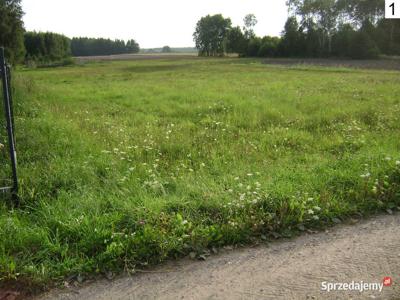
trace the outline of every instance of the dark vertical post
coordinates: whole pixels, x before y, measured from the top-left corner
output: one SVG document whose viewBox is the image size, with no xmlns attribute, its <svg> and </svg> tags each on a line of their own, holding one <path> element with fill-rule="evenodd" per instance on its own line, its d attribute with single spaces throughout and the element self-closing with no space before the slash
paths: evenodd
<svg viewBox="0 0 400 300">
<path fill-rule="evenodd" d="M 8 74 L 8 69 L 5 61 L 4 48 L 0 48 L 0 67 L 2 75 L 3 95 L 4 99 L 4 103 L 6 122 L 7 131 L 11 163 L 13 180 L 12 192 L 12 196 L 14 201 L 18 201 L 18 195 L 17 197 L 18 189 L 17 164 L 15 144 L 14 138 L 12 114 L 11 108 L 10 97 L 10 93 L 11 89 L 10 89 L 8 81 L 10 77 Z"/>
<path fill-rule="evenodd" d="M 9 65 L 6 66 L 7 70 L 7 79 L 8 87 L 9 101 L 9 105 L 11 114 L 12 130 L 13 132 L 14 146 L 16 149 L 15 129 L 14 118 L 14 108 L 13 101 L 12 84 L 11 73 L 11 69 Z"/>
</svg>

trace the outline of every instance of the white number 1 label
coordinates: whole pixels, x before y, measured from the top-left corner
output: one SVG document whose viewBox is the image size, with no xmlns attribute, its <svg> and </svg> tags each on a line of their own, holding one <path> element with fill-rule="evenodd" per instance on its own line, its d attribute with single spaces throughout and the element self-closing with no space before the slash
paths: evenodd
<svg viewBox="0 0 400 300">
<path fill-rule="evenodd" d="M 400 18 L 400 0 L 385 0 L 385 18 L 388 19 L 393 19 Z"/>
</svg>

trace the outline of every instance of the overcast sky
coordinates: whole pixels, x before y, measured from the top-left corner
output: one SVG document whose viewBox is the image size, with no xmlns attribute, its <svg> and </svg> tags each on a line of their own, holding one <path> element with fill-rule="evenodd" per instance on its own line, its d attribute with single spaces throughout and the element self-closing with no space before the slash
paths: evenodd
<svg viewBox="0 0 400 300">
<path fill-rule="evenodd" d="M 178 47 L 194 46 L 192 35 L 197 22 L 203 15 L 221 13 L 226 17 L 230 17 L 234 25 L 242 25 L 244 16 L 249 13 L 254 13 L 258 19 L 258 23 L 255 29 L 256 35 L 279 35 L 282 30 L 287 17 L 287 9 L 285 5 L 285 0 L 199 0 L 145 0 L 139 1 L 131 0 L 22 0 L 25 13 L 24 22 L 27 30 L 50 31 L 64 34 L 70 37 L 78 36 L 116 38 L 125 40 L 133 38 L 144 48 L 160 47 L 166 45 Z"/>
</svg>

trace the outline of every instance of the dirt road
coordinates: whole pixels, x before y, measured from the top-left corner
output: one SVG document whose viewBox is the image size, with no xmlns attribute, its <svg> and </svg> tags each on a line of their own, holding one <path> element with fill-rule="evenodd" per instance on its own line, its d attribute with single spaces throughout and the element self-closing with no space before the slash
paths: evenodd
<svg viewBox="0 0 400 300">
<path fill-rule="evenodd" d="M 96 299 L 206 299 L 400 299 L 400 214 L 390 216 L 380 216 L 367 221 L 362 221 L 354 225 L 340 225 L 328 231 L 312 234 L 307 234 L 291 240 L 283 240 L 252 248 L 227 250 L 204 261 L 181 260 L 176 262 L 171 262 L 150 271 L 129 277 L 120 278 L 112 281 L 103 280 L 78 288 L 73 288 L 62 291 L 53 291 L 36 299 L 83 299 L 87 300 Z M 321 290 L 322 282 L 350 282 L 381 283 L 385 276 L 390 276 L 393 282 L 390 287 L 383 287 L 382 292 L 370 291 L 361 292 L 357 291 L 350 292 L 346 291 L 327 292 Z"/>
</svg>

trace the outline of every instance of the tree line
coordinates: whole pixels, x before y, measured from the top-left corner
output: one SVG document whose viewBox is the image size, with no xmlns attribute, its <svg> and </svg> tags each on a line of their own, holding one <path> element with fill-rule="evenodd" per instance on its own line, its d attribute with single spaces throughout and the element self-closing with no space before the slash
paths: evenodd
<svg viewBox="0 0 400 300">
<path fill-rule="evenodd" d="M 0 0 L 0 46 L 5 47 L 7 59 L 12 63 L 19 63 L 24 61 L 33 61 L 41 63 L 47 63 L 64 60 L 74 56 L 86 56 L 136 53 L 140 50 L 139 45 L 135 40 L 131 39 L 126 42 L 122 40 L 115 40 L 100 38 L 89 38 L 83 37 L 70 39 L 64 35 L 50 32 L 25 32 L 23 21 L 23 11 L 21 5 L 21 0 Z"/>
<path fill-rule="evenodd" d="M 106 55 L 122 54 L 131 53 L 138 53 L 140 49 L 139 44 L 133 39 L 126 42 L 123 40 L 115 40 L 100 38 L 93 38 L 82 37 L 78 38 L 73 38 L 71 41 L 71 49 L 73 56 L 83 56 Z"/>
<path fill-rule="evenodd" d="M 287 0 L 287 4 L 290 13 L 280 37 L 265 36 L 259 37 L 255 35 L 254 30 L 257 20 L 253 14 L 245 16 L 243 27 L 233 27 L 231 20 L 220 15 L 206 16 L 199 20 L 193 35 L 195 43 L 200 55 L 209 56 L 220 56 L 226 53 L 237 53 L 241 56 L 284 57 L 339 57 L 362 58 L 375 58 L 382 54 L 389 55 L 400 55 L 400 19 L 384 19 L 384 12 L 385 0 Z M 133 40 L 126 41 L 97 38 L 76 38 L 70 39 L 63 35 L 51 33 L 25 32 L 22 19 L 23 13 L 21 6 L 21 0 L 0 0 L 0 46 L 6 47 L 6 56 L 12 63 L 17 63 L 27 59 L 46 61 L 56 60 L 71 56 L 105 55 L 129 53 L 138 53 L 139 45 Z"/>
<path fill-rule="evenodd" d="M 370 58 L 377 58 L 380 54 L 391 55 L 400 55 L 400 19 L 384 19 L 385 0 L 379 0 L 288 0 L 287 3 L 290 13 L 280 37 L 267 36 L 263 37 L 257 37 L 254 32 L 254 28 L 257 23 L 256 17 L 252 14 L 246 15 L 243 27 L 232 27 L 230 18 L 224 18 L 221 14 L 205 16 L 198 21 L 193 37 L 200 56 L 221 56 L 227 53 L 236 53 L 243 56 L 278 57 L 343 57 L 363 59 Z"/>
<path fill-rule="evenodd" d="M 24 35 L 24 42 L 26 53 L 25 57 L 27 61 L 35 61 L 43 63 L 54 61 L 59 61 L 67 58 L 71 56 L 71 44 L 70 39 L 63 35 L 49 32 L 44 33 L 40 32 L 26 32 Z"/>
<path fill-rule="evenodd" d="M 24 36 L 25 56 L 25 60 L 30 61 L 32 60 L 38 62 L 44 63 L 58 61 L 74 56 L 86 56 L 107 55 L 131 53 L 137 53 L 140 49 L 138 43 L 133 39 L 126 42 L 122 40 L 115 40 L 100 38 L 89 38 L 83 37 L 70 39 L 63 35 L 50 32 L 26 32 Z"/>
</svg>

